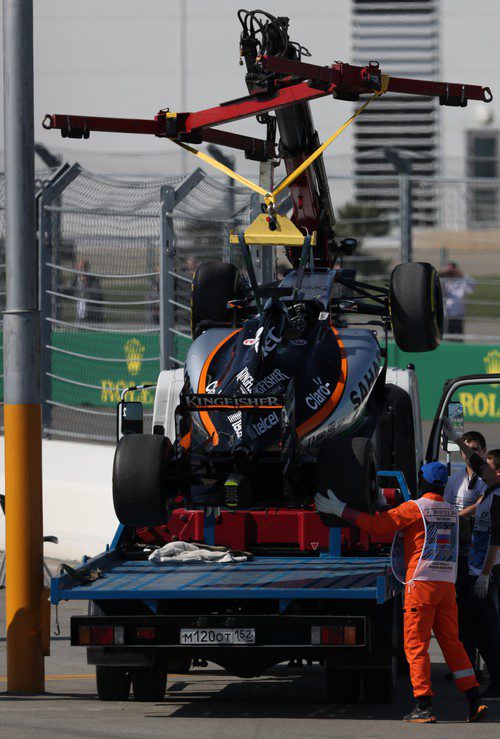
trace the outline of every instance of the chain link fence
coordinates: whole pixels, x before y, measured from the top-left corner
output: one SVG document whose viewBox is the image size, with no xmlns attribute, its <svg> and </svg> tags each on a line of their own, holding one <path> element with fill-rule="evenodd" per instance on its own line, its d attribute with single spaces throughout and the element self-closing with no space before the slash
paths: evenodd
<svg viewBox="0 0 500 739">
<path fill-rule="evenodd" d="M 128 181 L 92 174 L 75 164 L 61 170 L 51 182 L 46 184 L 39 195 L 39 230 L 41 266 L 43 424 L 46 435 L 108 441 L 115 439 L 115 408 L 122 391 L 130 386 L 155 384 L 161 366 L 181 363 L 189 344 L 189 297 L 191 277 L 199 261 L 228 259 L 228 232 L 230 227 L 248 223 L 250 203 L 248 192 L 240 188 L 226 188 L 197 170 L 187 178 L 141 181 Z M 130 395 L 144 402 L 146 429 L 151 429 L 154 389 L 145 389 Z"/>
<path fill-rule="evenodd" d="M 129 386 L 155 383 L 161 367 L 181 365 L 190 342 L 189 309 L 192 274 L 202 260 L 239 261 L 239 256 L 229 244 L 229 229 L 242 230 L 257 213 L 258 203 L 246 189 L 225 185 L 198 169 L 187 177 L 129 179 L 92 173 L 76 163 L 42 173 L 37 179 L 42 323 L 42 380 L 44 433 L 52 437 L 108 441 L 115 440 L 115 408 L 122 391 Z M 361 276 L 385 282 L 392 267 L 406 257 L 431 262 L 444 274 L 445 291 L 466 279 L 467 289 L 463 289 L 464 317 L 461 327 L 447 325 L 448 338 L 498 343 L 500 310 L 500 276 L 498 199 L 500 180 L 477 181 L 457 177 L 439 178 L 384 176 L 363 177 L 371 198 L 356 199 L 360 179 L 327 161 L 327 170 L 337 217 L 337 235 L 358 237 L 358 253 L 343 263 L 356 268 Z M 5 307 L 4 180 L 0 173 L 0 308 Z M 154 390 L 144 389 L 133 394 L 145 404 L 146 428 L 151 427 Z M 399 208 L 389 207 L 384 195 L 399 187 Z M 432 201 L 438 226 L 428 227 L 427 203 Z M 450 264 L 455 263 L 463 276 L 450 273 Z M 0 388 L 3 399 L 3 375 Z"/>
<path fill-rule="evenodd" d="M 445 301 L 445 338 L 452 340 L 498 342 L 500 335 L 498 324 L 500 317 L 500 180 L 456 177 L 399 177 L 400 201 L 397 209 L 387 207 L 385 195 L 392 191 L 399 178 L 387 176 L 362 177 L 373 196 L 369 202 L 356 200 L 355 187 L 360 177 L 330 174 L 329 180 L 332 193 L 352 193 L 352 197 L 337 208 L 337 233 L 356 236 L 361 243 L 356 256 L 349 259 L 349 265 L 357 268 L 359 273 L 376 279 L 385 280 L 397 262 L 408 260 L 431 262 L 441 274 Z M 429 214 L 426 204 L 433 201 L 437 225 L 428 227 Z"/>
</svg>

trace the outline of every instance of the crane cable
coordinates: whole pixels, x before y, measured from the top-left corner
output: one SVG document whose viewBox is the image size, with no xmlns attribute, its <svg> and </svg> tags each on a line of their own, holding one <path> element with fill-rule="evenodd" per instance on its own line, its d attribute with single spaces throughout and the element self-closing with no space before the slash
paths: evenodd
<svg viewBox="0 0 500 739">
<path fill-rule="evenodd" d="M 201 159 L 223 173 L 264 197 L 266 205 L 271 207 L 276 205 L 276 198 L 284 189 L 292 184 L 331 144 L 369 105 L 372 101 L 386 92 L 389 84 L 389 75 L 381 75 L 381 89 L 377 91 L 341 126 L 317 149 L 289 175 L 283 179 L 274 190 L 270 192 L 245 177 L 235 172 L 209 155 L 182 142 L 174 141 L 179 147 Z"/>
</svg>

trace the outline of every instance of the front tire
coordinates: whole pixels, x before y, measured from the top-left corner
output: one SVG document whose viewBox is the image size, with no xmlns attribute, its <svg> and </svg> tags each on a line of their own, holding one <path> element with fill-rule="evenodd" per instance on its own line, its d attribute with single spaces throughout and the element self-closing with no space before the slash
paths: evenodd
<svg viewBox="0 0 500 739">
<path fill-rule="evenodd" d="M 116 447 L 113 470 L 113 499 L 116 516 L 122 524 L 133 527 L 148 526 L 157 526 L 168 522 L 167 499 L 167 489 L 169 461 L 172 453 L 172 444 L 167 437 L 156 435 L 131 434 L 121 438 Z"/>
<path fill-rule="evenodd" d="M 439 277 L 433 266 L 427 263 L 414 262 L 396 265 L 391 275 L 389 292 L 392 326 L 395 342 L 400 349 L 407 352 L 421 352 L 434 350 L 440 343 L 443 333 L 443 302 L 441 286 Z"/>
</svg>

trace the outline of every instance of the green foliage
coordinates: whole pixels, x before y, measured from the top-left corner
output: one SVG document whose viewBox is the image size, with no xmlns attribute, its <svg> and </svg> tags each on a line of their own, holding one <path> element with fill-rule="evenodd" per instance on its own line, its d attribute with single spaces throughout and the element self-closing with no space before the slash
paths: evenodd
<svg viewBox="0 0 500 739">
<path fill-rule="evenodd" d="M 378 237 L 386 235 L 390 229 L 390 222 L 383 210 L 372 206 L 367 206 L 355 202 L 348 203 L 337 210 L 337 218 L 336 235 L 341 238 L 351 236 L 359 239 L 368 236 L 376 236 Z"/>
<path fill-rule="evenodd" d="M 358 241 L 356 256 L 365 256 L 362 251 L 363 238 L 368 236 L 381 237 L 389 233 L 390 227 L 390 222 L 383 210 L 375 207 L 355 202 L 351 202 L 337 209 L 336 214 L 337 221 L 335 231 L 337 242 L 346 237 L 355 237 Z M 360 261 L 347 257 L 343 259 L 344 266 L 357 268 L 359 274 L 369 275 L 374 274 L 382 274 L 387 272 L 388 260 L 373 256 L 373 258 Z"/>
</svg>

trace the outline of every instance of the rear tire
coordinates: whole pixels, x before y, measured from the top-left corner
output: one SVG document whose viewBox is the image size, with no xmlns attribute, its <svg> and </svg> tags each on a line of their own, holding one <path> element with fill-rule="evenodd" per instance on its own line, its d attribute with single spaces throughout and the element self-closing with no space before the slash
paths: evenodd
<svg viewBox="0 0 500 739">
<path fill-rule="evenodd" d="M 148 526 L 157 526 L 168 522 L 168 514 L 166 502 L 167 496 L 167 478 L 169 461 L 172 451 L 172 445 L 168 438 L 157 435 L 132 434 L 122 437 L 116 447 L 113 470 L 113 499 L 115 511 L 118 519 L 122 524 L 133 527 Z"/>
<path fill-rule="evenodd" d="M 120 701 L 127 700 L 130 692 L 131 680 L 130 674 L 127 668 L 107 666 L 98 666 L 96 668 L 96 684 L 98 697 L 102 701 Z"/>
<path fill-rule="evenodd" d="M 158 702 L 163 700 L 165 696 L 167 679 L 167 670 L 156 665 L 151 667 L 134 668 L 131 672 L 132 684 L 134 696 L 134 700 L 140 702 Z"/>
<path fill-rule="evenodd" d="M 439 345 L 443 332 L 443 302 L 441 286 L 438 274 L 431 264 L 415 262 L 396 265 L 391 275 L 389 295 L 393 333 L 396 343 L 401 350 L 408 352 L 421 352 L 433 350 Z"/>
<path fill-rule="evenodd" d="M 199 325 L 205 321 L 217 323 L 231 323 L 235 318 L 235 311 L 227 308 L 228 301 L 237 297 L 239 292 L 240 276 L 239 272 L 235 265 L 223 262 L 206 262 L 199 265 L 193 278 L 191 297 L 191 331 L 193 339 L 197 338 L 208 325 Z"/>
<path fill-rule="evenodd" d="M 358 669 L 348 669 L 328 668 L 325 669 L 327 698 L 330 703 L 354 703 L 359 702 L 361 682 L 361 671 Z"/>
<path fill-rule="evenodd" d="M 385 389 L 384 407 L 380 417 L 378 430 L 379 436 L 379 469 L 386 470 L 399 470 L 403 472 L 412 497 L 417 495 L 417 464 L 415 452 L 415 433 L 413 409 L 410 396 L 406 391 L 392 384 L 388 384 Z"/>
<path fill-rule="evenodd" d="M 364 698 L 367 703 L 376 703 L 383 704 L 392 703 L 397 676 L 397 658 L 393 658 L 391 666 L 386 668 L 366 669 L 363 674 L 363 680 Z"/>
<path fill-rule="evenodd" d="M 359 437 L 354 437 L 350 439 L 327 439 L 321 444 L 318 460 L 318 489 L 320 493 L 326 496 L 328 489 L 332 489 L 339 498 L 354 509 L 370 513 L 374 512 L 377 493 L 377 467 L 374 448 L 370 439 Z M 333 515 L 320 513 L 321 521 L 329 527 L 347 526 L 344 520 Z"/>
<path fill-rule="evenodd" d="M 192 661 L 191 657 L 187 657 L 182 655 L 178 656 L 167 657 L 168 672 L 170 675 L 175 674 L 186 674 L 190 671 L 191 667 Z"/>
</svg>

